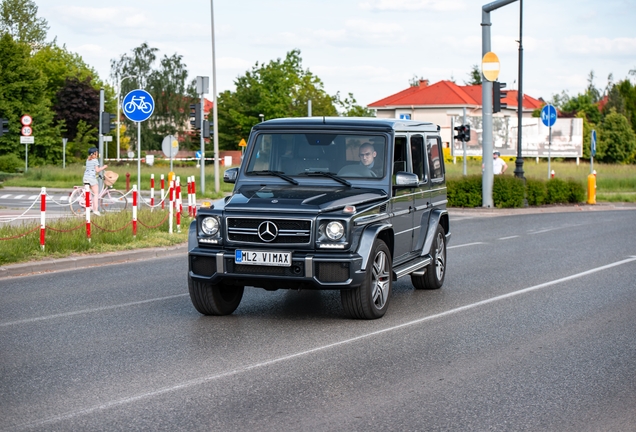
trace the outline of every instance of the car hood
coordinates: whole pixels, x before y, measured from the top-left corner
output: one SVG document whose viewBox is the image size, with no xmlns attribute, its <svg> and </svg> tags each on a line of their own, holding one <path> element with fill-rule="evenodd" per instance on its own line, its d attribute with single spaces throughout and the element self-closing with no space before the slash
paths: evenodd
<svg viewBox="0 0 636 432">
<path fill-rule="evenodd" d="M 348 187 L 336 188 L 288 186 L 245 186 L 235 191 L 233 195 L 227 199 L 224 205 L 225 211 L 254 211 L 273 212 L 286 211 L 300 213 L 320 213 L 337 210 L 349 205 L 358 206 L 387 198 L 386 192 L 380 189 L 364 188 L 352 188 Z"/>
</svg>

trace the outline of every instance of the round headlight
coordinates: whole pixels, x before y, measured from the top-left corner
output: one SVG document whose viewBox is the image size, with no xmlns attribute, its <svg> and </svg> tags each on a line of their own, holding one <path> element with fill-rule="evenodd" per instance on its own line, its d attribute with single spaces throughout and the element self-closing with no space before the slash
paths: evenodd
<svg viewBox="0 0 636 432">
<path fill-rule="evenodd" d="M 331 240 L 338 240 L 343 237 L 344 233 L 344 227 L 342 223 L 337 221 L 333 221 L 328 223 L 326 227 L 325 233 L 327 237 Z"/>
<path fill-rule="evenodd" d="M 203 232 L 207 235 L 214 235 L 218 233 L 219 229 L 219 222 L 217 218 L 211 217 L 207 217 L 202 220 L 201 227 Z"/>
</svg>

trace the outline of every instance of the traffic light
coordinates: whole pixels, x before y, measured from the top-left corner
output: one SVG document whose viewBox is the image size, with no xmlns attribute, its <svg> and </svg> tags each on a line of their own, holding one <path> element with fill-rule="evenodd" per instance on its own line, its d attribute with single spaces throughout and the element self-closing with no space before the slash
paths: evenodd
<svg viewBox="0 0 636 432">
<path fill-rule="evenodd" d="M 9 125 L 8 127 L 9 122 L 7 119 L 1 118 L 0 119 L 0 136 L 9 132 Z"/>
<path fill-rule="evenodd" d="M 507 96 L 507 92 L 500 90 L 506 87 L 506 83 L 501 83 L 497 81 L 493 81 L 493 113 L 500 112 L 502 108 L 507 108 L 507 104 L 500 101 Z"/>
<path fill-rule="evenodd" d="M 457 135 L 455 136 L 454 137 L 455 140 L 462 141 L 464 140 L 464 125 L 459 125 L 454 127 L 455 128 L 453 129 L 457 131 Z"/>
<path fill-rule="evenodd" d="M 201 109 L 200 104 L 191 104 L 190 107 L 190 122 L 191 126 L 195 129 L 201 129 L 202 124 L 201 123 Z"/>
<path fill-rule="evenodd" d="M 203 126 L 202 130 L 203 138 L 210 138 L 210 123 L 208 120 L 204 120 L 203 122 Z"/>
<path fill-rule="evenodd" d="M 109 133 L 113 130 L 116 129 L 116 124 L 114 124 L 114 119 L 115 121 L 116 116 L 115 114 L 111 114 L 106 112 L 102 112 L 101 115 L 101 131 L 102 135 L 105 135 Z"/>
<path fill-rule="evenodd" d="M 466 124 L 467 125 L 462 125 L 463 129 L 463 141 L 467 142 L 470 141 L 470 125 Z"/>
</svg>

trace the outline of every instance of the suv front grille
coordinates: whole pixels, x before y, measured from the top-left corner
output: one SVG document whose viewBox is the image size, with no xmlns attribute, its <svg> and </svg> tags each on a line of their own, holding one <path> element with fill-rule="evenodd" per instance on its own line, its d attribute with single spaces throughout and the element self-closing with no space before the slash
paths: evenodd
<svg viewBox="0 0 636 432">
<path fill-rule="evenodd" d="M 287 219 L 251 218 L 239 218 L 231 217 L 227 219 L 227 235 L 229 240 L 235 242 L 259 244 L 309 244 L 311 237 L 311 220 Z M 277 227 L 278 233 L 274 241 L 266 242 L 259 237 L 258 230 L 263 222 L 268 222 L 272 223 Z"/>
</svg>

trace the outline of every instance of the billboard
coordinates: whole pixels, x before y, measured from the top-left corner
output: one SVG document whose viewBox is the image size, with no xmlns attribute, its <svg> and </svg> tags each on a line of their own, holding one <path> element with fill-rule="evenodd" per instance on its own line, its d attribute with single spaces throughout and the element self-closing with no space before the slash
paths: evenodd
<svg viewBox="0 0 636 432">
<path fill-rule="evenodd" d="M 549 128 L 542 123 L 540 118 L 522 118 L 522 157 L 554 157 L 573 158 L 582 157 L 583 143 L 583 120 L 579 118 L 558 118 L 552 129 L 552 139 L 550 147 Z M 517 117 L 493 117 L 493 150 L 499 151 L 502 156 L 517 156 L 518 122 Z M 466 156 L 482 156 L 482 116 L 467 116 L 467 122 L 471 127 L 471 138 L 466 144 Z M 463 156 L 463 142 L 454 140 L 451 147 L 453 156 Z M 463 116 L 452 116 L 454 125 L 462 124 Z"/>
</svg>

